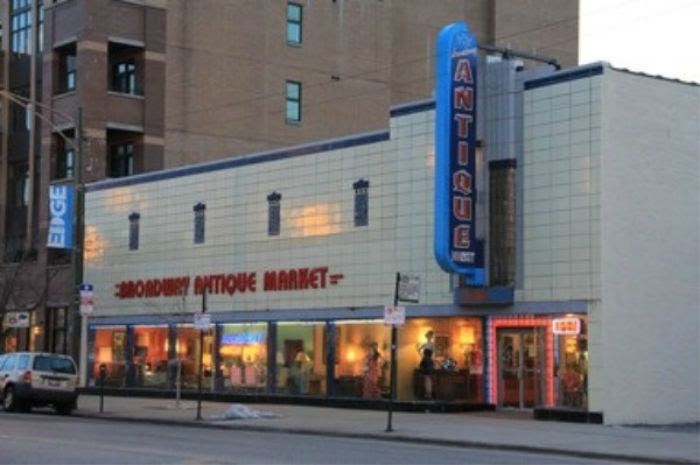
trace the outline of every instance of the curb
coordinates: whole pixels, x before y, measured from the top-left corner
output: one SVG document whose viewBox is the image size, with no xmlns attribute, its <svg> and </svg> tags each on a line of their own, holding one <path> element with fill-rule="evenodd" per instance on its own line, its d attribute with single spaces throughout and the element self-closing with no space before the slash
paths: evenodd
<svg viewBox="0 0 700 465">
<path fill-rule="evenodd" d="M 419 438 L 388 433 L 384 436 L 378 436 L 374 434 L 321 430 L 310 428 L 291 428 L 270 426 L 223 424 L 219 424 L 204 420 L 200 422 L 193 420 L 184 421 L 118 416 L 111 416 L 103 414 L 79 412 L 73 412 L 74 417 L 112 421 L 175 426 L 194 428 L 207 428 L 211 429 L 266 432 L 306 435 L 315 435 L 331 437 L 417 443 L 421 444 L 480 449 L 543 454 L 595 459 L 666 465 L 699 465 L 700 462 L 696 461 L 674 458 L 659 458 L 609 453 L 560 449 L 548 447 L 530 446 L 462 440 Z"/>
</svg>

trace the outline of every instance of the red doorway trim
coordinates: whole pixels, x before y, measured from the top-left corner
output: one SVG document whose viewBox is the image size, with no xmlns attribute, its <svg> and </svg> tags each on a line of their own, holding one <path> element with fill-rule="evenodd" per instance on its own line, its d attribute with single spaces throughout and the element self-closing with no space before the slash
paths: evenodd
<svg viewBox="0 0 700 465">
<path fill-rule="evenodd" d="M 552 327 L 550 318 L 523 316 L 505 317 L 493 318 L 489 327 L 489 382 L 490 390 L 489 394 L 491 402 L 496 404 L 498 397 L 498 380 L 497 363 L 498 357 L 497 350 L 497 330 L 503 328 L 514 328 L 543 327 L 545 331 L 545 406 L 552 406 L 554 403 L 554 366 L 553 347 L 554 345 Z"/>
</svg>

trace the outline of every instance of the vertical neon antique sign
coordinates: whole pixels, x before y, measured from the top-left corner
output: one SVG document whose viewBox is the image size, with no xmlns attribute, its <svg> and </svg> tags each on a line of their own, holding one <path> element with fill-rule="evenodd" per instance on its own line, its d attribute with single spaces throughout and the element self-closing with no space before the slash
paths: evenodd
<svg viewBox="0 0 700 465">
<path fill-rule="evenodd" d="M 445 26 L 439 34 L 436 64 L 436 115 L 435 210 L 435 256 L 440 266 L 446 271 L 464 275 L 470 285 L 484 286 L 484 271 L 480 248 L 475 235 L 475 210 L 477 193 L 475 187 L 476 99 L 477 42 L 464 21 Z"/>
</svg>

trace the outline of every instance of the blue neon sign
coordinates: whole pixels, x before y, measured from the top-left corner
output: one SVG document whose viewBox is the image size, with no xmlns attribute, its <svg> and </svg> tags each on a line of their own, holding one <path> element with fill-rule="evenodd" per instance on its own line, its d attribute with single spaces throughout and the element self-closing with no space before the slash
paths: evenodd
<svg viewBox="0 0 700 465">
<path fill-rule="evenodd" d="M 484 274 L 482 252 L 475 235 L 475 210 L 477 193 L 475 185 L 476 101 L 477 42 L 464 21 L 445 26 L 439 34 L 436 64 L 435 193 L 435 218 L 434 251 L 437 262 L 445 271 L 464 275 L 470 285 L 484 286 Z"/>
<path fill-rule="evenodd" d="M 224 345 L 236 346 L 251 345 L 259 344 L 265 342 L 265 335 L 260 333 L 223 333 L 221 340 L 221 344 Z"/>
</svg>

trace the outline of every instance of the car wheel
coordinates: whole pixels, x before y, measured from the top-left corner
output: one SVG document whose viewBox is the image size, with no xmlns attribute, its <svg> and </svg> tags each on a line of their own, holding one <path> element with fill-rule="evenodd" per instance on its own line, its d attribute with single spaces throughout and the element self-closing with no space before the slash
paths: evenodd
<svg viewBox="0 0 700 465">
<path fill-rule="evenodd" d="M 4 394 L 3 403 L 3 407 L 6 412 L 12 412 L 18 409 L 18 404 L 17 400 L 15 396 L 14 389 L 12 386 L 8 386 L 5 390 Z"/>
<path fill-rule="evenodd" d="M 71 414 L 74 407 L 74 403 L 62 403 L 60 404 L 56 404 L 54 407 L 56 413 L 60 415 L 69 415 Z"/>
</svg>

